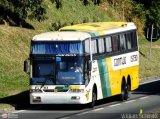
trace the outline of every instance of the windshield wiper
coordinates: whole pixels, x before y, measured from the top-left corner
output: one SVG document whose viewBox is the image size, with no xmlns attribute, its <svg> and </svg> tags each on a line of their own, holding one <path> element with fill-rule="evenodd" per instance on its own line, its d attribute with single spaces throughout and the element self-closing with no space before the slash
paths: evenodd
<svg viewBox="0 0 160 119">
<path fill-rule="evenodd" d="M 44 83 L 42 84 L 40 89 L 42 89 L 46 83 L 48 79 L 49 81 L 51 79 L 53 82 L 54 84 L 54 75 L 47 74 L 49 75 L 40 75 L 45 78 Z"/>
<path fill-rule="evenodd" d="M 63 85 L 69 86 L 69 82 L 65 79 L 63 80 L 67 83 L 65 84 Z"/>
</svg>

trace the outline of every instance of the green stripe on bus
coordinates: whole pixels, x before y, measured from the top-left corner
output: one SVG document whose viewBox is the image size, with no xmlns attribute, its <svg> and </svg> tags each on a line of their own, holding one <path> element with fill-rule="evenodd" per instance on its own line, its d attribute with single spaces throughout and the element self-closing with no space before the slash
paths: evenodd
<svg viewBox="0 0 160 119">
<path fill-rule="evenodd" d="M 107 59 L 100 59 L 99 61 L 98 59 L 98 63 L 100 78 L 101 82 L 102 90 L 103 97 L 107 97 L 111 96 L 111 89 L 109 80 L 108 67 L 106 60 Z"/>
<path fill-rule="evenodd" d="M 68 90 L 72 87 L 68 86 L 56 86 L 55 89 L 60 90 Z"/>
<path fill-rule="evenodd" d="M 99 34 L 98 32 L 92 32 L 94 31 L 90 32 L 85 32 L 91 35 L 91 37 L 95 37 L 100 35 Z"/>
</svg>

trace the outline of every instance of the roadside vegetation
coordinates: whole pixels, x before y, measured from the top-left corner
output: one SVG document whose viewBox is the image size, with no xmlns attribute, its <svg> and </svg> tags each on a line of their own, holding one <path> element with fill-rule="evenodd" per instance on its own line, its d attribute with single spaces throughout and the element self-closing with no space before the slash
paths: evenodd
<svg viewBox="0 0 160 119">
<path fill-rule="evenodd" d="M 143 37 L 139 37 L 139 44 L 140 60 L 140 66 L 139 70 L 140 74 L 140 78 L 151 77 L 160 77 L 160 38 L 159 40 L 152 43 L 151 54 L 150 56 L 150 42 L 148 41 Z"/>
<path fill-rule="evenodd" d="M 152 54 L 150 59 L 149 54 L 149 49 L 150 45 L 143 35 L 143 30 L 145 26 L 146 22 L 145 14 L 145 8 L 142 3 L 133 2 L 132 0 L 107 0 L 110 2 L 106 2 L 106 0 L 43 0 L 37 0 L 37 4 L 36 2 L 34 7 L 29 5 L 34 1 L 28 0 L 29 1 L 21 4 L 23 6 L 15 7 L 14 2 L 10 4 L 10 0 L 0 1 L 0 10 L 4 9 L 0 14 L 0 23 L 3 25 L 0 25 L 0 99 L 11 95 L 15 95 L 19 93 L 29 89 L 29 77 L 23 71 L 23 61 L 28 57 L 31 38 L 36 34 L 43 32 L 50 31 L 58 30 L 59 28 L 67 25 L 71 25 L 81 23 L 89 22 L 112 21 L 132 21 L 138 26 L 138 30 L 140 35 L 139 41 L 140 55 L 140 78 L 155 76 L 160 76 L 160 43 L 160 39 L 152 44 Z M 0 110 L 6 107 L 0 103 Z M 124 3 L 122 7 L 121 5 L 122 1 Z M 3 14 L 3 12 L 8 13 L 9 14 Z M 22 10 L 23 12 L 17 12 Z M 41 11 L 40 13 L 37 11 Z M 24 12 L 25 14 L 21 14 Z"/>
</svg>

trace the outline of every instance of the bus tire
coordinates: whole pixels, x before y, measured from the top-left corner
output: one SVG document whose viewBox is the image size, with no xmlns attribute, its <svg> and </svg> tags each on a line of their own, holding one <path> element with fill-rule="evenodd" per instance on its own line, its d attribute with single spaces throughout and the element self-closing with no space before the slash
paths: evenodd
<svg viewBox="0 0 160 119">
<path fill-rule="evenodd" d="M 120 97 L 120 100 L 123 101 L 128 99 L 129 95 L 128 85 L 124 82 L 123 81 L 122 85 Z"/>
<path fill-rule="evenodd" d="M 89 103 L 89 107 L 92 108 L 94 107 L 97 99 L 97 94 L 95 90 L 96 89 L 93 89 L 92 94 L 92 102 Z"/>
</svg>

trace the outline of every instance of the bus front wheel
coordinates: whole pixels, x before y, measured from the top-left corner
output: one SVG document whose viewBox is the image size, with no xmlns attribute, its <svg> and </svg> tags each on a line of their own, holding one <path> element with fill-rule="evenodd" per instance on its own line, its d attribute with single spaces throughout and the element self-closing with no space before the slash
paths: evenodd
<svg viewBox="0 0 160 119">
<path fill-rule="evenodd" d="M 97 94 L 95 90 L 93 90 L 92 95 L 92 102 L 89 103 L 89 107 L 92 108 L 95 106 L 95 103 L 97 99 Z"/>
</svg>

